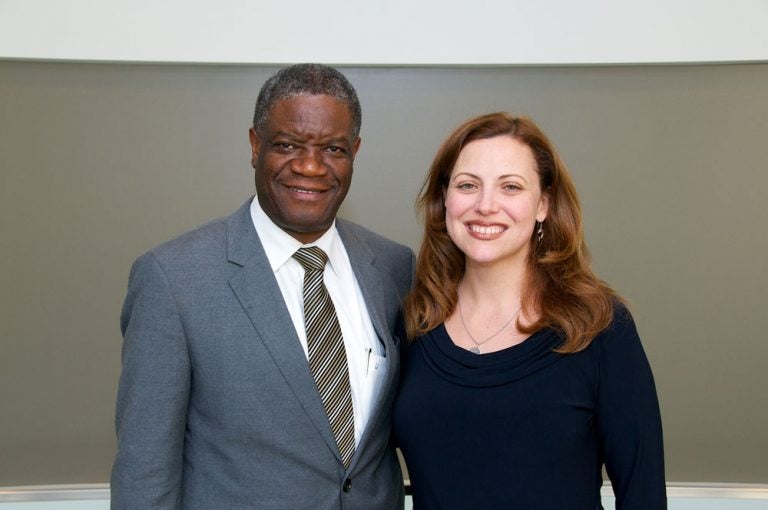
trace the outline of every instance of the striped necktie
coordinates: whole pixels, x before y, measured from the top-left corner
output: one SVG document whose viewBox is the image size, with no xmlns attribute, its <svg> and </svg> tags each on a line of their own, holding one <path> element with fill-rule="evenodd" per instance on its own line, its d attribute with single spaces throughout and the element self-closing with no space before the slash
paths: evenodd
<svg viewBox="0 0 768 510">
<path fill-rule="evenodd" d="M 304 315 L 308 349 L 309 365 L 319 392 L 344 465 L 348 467 L 355 449 L 353 409 L 346 354 L 341 331 L 334 306 L 323 281 L 324 268 L 328 259 L 326 253 L 319 247 L 300 248 L 293 256 L 305 269 L 303 285 Z"/>
</svg>

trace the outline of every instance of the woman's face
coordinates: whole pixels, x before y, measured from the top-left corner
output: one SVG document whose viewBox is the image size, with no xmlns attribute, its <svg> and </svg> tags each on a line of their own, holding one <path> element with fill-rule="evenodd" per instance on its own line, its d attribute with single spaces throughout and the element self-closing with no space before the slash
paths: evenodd
<svg viewBox="0 0 768 510">
<path fill-rule="evenodd" d="M 452 171 L 445 195 L 446 223 L 448 234 L 467 259 L 467 264 L 491 265 L 499 263 L 526 264 L 532 234 L 536 221 L 543 221 L 547 216 L 548 199 L 540 188 L 539 179 L 533 154 L 529 147 L 511 136 L 497 136 L 492 138 L 472 141 L 463 148 Z"/>
</svg>

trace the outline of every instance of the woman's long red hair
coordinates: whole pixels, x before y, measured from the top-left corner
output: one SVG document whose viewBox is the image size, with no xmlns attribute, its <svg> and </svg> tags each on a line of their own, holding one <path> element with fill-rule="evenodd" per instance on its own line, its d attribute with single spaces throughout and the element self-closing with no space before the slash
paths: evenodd
<svg viewBox="0 0 768 510">
<path fill-rule="evenodd" d="M 465 257 L 448 236 L 445 221 L 444 193 L 447 188 L 452 170 L 463 147 L 472 141 L 500 136 L 510 136 L 527 145 L 534 153 L 541 188 L 549 197 L 548 215 L 543 224 L 543 239 L 539 242 L 535 231 L 531 234 L 527 276 L 521 297 L 526 316 L 539 318 L 531 324 L 517 324 L 520 332 L 531 333 L 545 327 L 553 327 L 563 335 L 564 342 L 557 351 L 567 353 L 584 349 L 596 335 L 611 323 L 615 303 L 622 300 L 611 288 L 597 278 L 591 269 L 588 249 L 584 240 L 581 209 L 572 179 L 552 144 L 531 119 L 500 112 L 476 117 L 465 122 L 451 133 L 437 152 L 419 196 L 417 206 L 424 220 L 424 233 L 417 264 L 415 285 L 405 302 L 407 336 L 412 339 L 438 326 L 450 316 L 457 304 L 457 289 L 465 271 Z"/>
</svg>

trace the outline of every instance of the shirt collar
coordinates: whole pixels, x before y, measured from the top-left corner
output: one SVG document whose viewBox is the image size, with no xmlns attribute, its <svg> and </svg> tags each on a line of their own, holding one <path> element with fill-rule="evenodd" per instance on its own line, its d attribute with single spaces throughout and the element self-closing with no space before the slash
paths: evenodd
<svg viewBox="0 0 768 510">
<path fill-rule="evenodd" d="M 316 246 L 322 249 L 328 256 L 331 269 L 337 272 L 334 268 L 338 268 L 342 248 L 334 220 L 330 228 L 318 239 L 311 243 L 304 245 L 277 226 L 265 213 L 258 202 L 258 198 L 254 197 L 251 204 L 250 211 L 253 224 L 260 239 L 273 272 L 277 272 L 285 263 L 292 259 L 293 254 L 301 247 Z"/>
</svg>

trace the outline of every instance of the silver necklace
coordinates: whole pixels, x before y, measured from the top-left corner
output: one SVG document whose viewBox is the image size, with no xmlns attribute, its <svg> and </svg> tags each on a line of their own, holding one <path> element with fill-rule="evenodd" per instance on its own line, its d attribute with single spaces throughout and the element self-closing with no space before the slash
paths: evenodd
<svg viewBox="0 0 768 510">
<path fill-rule="evenodd" d="M 475 345 L 468 350 L 475 354 L 481 354 L 480 346 L 496 337 L 509 326 L 518 315 L 521 307 L 518 308 L 510 319 L 497 331 L 490 336 L 480 341 L 476 340 L 467 327 L 463 314 L 460 298 L 457 299 L 461 323 L 465 331 Z"/>
</svg>

